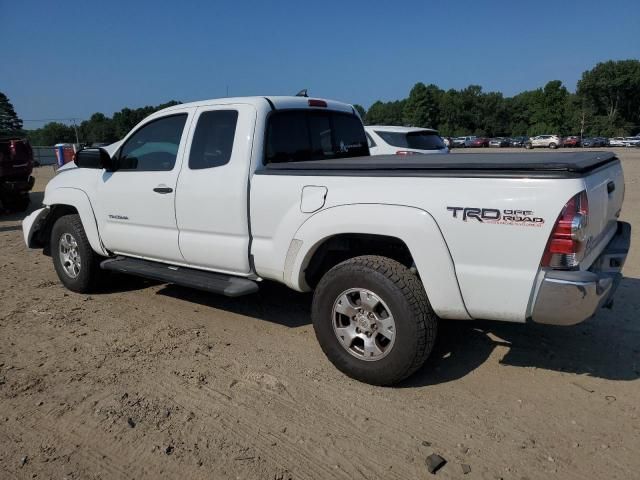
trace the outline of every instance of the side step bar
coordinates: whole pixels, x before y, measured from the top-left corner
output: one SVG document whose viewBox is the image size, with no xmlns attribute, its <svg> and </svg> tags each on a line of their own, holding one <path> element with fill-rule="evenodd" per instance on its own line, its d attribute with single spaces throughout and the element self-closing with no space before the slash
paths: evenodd
<svg viewBox="0 0 640 480">
<path fill-rule="evenodd" d="M 232 297 L 236 297 L 257 292 L 259 288 L 257 282 L 245 278 L 181 267 L 150 261 L 119 256 L 119 257 L 103 260 L 100 265 L 102 269 L 125 273 L 160 281 Z"/>
</svg>

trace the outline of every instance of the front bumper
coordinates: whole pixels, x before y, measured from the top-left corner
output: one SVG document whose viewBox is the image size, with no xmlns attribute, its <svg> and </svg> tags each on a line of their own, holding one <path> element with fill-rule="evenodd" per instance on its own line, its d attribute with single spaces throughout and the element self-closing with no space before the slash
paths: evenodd
<svg viewBox="0 0 640 480">
<path fill-rule="evenodd" d="M 23 219 L 22 224 L 23 236 L 25 243 L 28 248 L 33 248 L 42 247 L 43 245 L 38 242 L 36 233 L 40 230 L 42 222 L 45 220 L 50 211 L 49 207 L 45 207 L 34 211 L 29 215 Z"/>
<path fill-rule="evenodd" d="M 622 277 L 621 271 L 627 256 L 630 247 L 631 225 L 625 222 L 618 222 L 617 232 L 588 271 L 546 271 L 537 295 L 532 314 L 532 320 L 537 323 L 557 325 L 573 325 L 581 322 L 593 316 L 599 307 L 610 307 L 613 301 L 613 295 Z"/>
</svg>

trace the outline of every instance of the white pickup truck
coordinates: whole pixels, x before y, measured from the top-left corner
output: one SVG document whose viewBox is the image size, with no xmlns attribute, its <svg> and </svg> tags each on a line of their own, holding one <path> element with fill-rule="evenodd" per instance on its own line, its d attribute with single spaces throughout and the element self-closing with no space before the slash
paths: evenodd
<svg viewBox="0 0 640 480">
<path fill-rule="evenodd" d="M 36 210 L 22 222 L 26 245 L 49 253 L 61 282 L 72 291 L 88 292 L 105 270 L 132 274 L 230 296 L 252 294 L 264 280 L 280 282 L 297 291 L 314 291 L 312 322 L 321 347 L 336 367 L 356 379 L 378 385 L 395 384 L 419 368 L 432 351 L 439 319 L 471 320 L 479 319 L 571 325 L 591 317 L 599 307 L 610 305 L 629 247 L 630 225 L 618 221 L 625 193 L 621 162 L 610 152 L 370 156 L 362 123 L 352 106 L 332 101 L 299 97 L 225 98 L 174 106 L 151 115 L 132 130 L 114 152 L 93 148 L 79 152 L 75 168 L 62 169 L 47 185 L 42 209 Z"/>
</svg>

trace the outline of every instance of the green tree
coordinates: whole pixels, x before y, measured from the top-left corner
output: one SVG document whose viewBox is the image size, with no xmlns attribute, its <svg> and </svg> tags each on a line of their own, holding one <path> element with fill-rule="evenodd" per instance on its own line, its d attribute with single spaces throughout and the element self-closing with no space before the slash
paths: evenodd
<svg viewBox="0 0 640 480">
<path fill-rule="evenodd" d="M 364 120 L 366 116 L 366 111 L 363 106 L 362 106 L 358 104 L 353 104 L 354 109 L 359 113 L 360 117 Z"/>
<path fill-rule="evenodd" d="M 403 116 L 404 124 L 421 127 L 438 128 L 440 117 L 440 104 L 441 98 L 444 92 L 439 88 L 432 84 L 426 86 L 420 82 L 414 85 L 410 92 L 403 109 Z"/>
<path fill-rule="evenodd" d="M 27 133 L 30 143 L 34 145 L 51 146 L 57 143 L 75 143 L 75 132 L 73 127 L 57 122 L 51 122 L 46 124 L 41 128 L 29 131 Z"/>
<path fill-rule="evenodd" d="M 90 143 L 111 143 L 117 140 L 118 138 L 115 133 L 114 123 L 112 119 L 107 118 L 103 113 L 94 113 L 89 120 L 82 122 L 79 128 L 79 135 L 83 142 Z"/>
<path fill-rule="evenodd" d="M 115 139 L 121 139 L 136 125 L 149 115 L 159 110 L 180 104 L 180 102 L 178 101 L 173 100 L 166 103 L 155 106 L 147 106 L 136 109 L 124 108 L 114 114 L 112 119 Z"/>
<path fill-rule="evenodd" d="M 400 101 L 384 102 L 379 101 L 375 102 L 369 109 L 366 116 L 366 124 L 373 125 L 403 125 L 403 112 L 405 100 Z"/>
<path fill-rule="evenodd" d="M 623 60 L 598 63 L 593 69 L 584 72 L 577 85 L 577 94 L 591 105 L 594 113 L 593 123 L 603 130 L 611 132 L 624 132 L 640 126 L 640 60 Z"/>
<path fill-rule="evenodd" d="M 4 93 L 0 92 L 0 137 L 14 136 L 23 134 L 23 122 L 17 115 L 12 104 Z"/>
</svg>

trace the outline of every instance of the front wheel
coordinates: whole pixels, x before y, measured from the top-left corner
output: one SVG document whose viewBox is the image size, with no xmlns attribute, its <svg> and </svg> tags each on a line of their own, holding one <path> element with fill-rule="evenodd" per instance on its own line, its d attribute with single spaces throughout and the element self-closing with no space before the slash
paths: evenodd
<svg viewBox="0 0 640 480">
<path fill-rule="evenodd" d="M 552 143 L 549 144 L 549 148 L 551 149 L 555 149 L 557 148 L 557 144 L 552 142 Z"/>
<path fill-rule="evenodd" d="M 424 364 L 434 345 L 437 329 L 438 319 L 430 307 L 425 291 L 418 277 L 397 261 L 381 256 L 362 256 L 347 260 L 334 267 L 324 275 L 314 293 L 312 316 L 315 333 L 322 349 L 332 363 L 345 374 L 357 380 L 376 385 L 391 385 L 399 382 L 413 373 Z"/>
<path fill-rule="evenodd" d="M 67 215 L 59 218 L 55 223 L 52 229 L 50 243 L 54 267 L 62 283 L 70 290 L 81 293 L 87 293 L 95 287 L 102 273 L 99 266 L 99 261 L 101 257 L 94 252 L 88 240 L 80 219 L 79 215 Z"/>
</svg>

